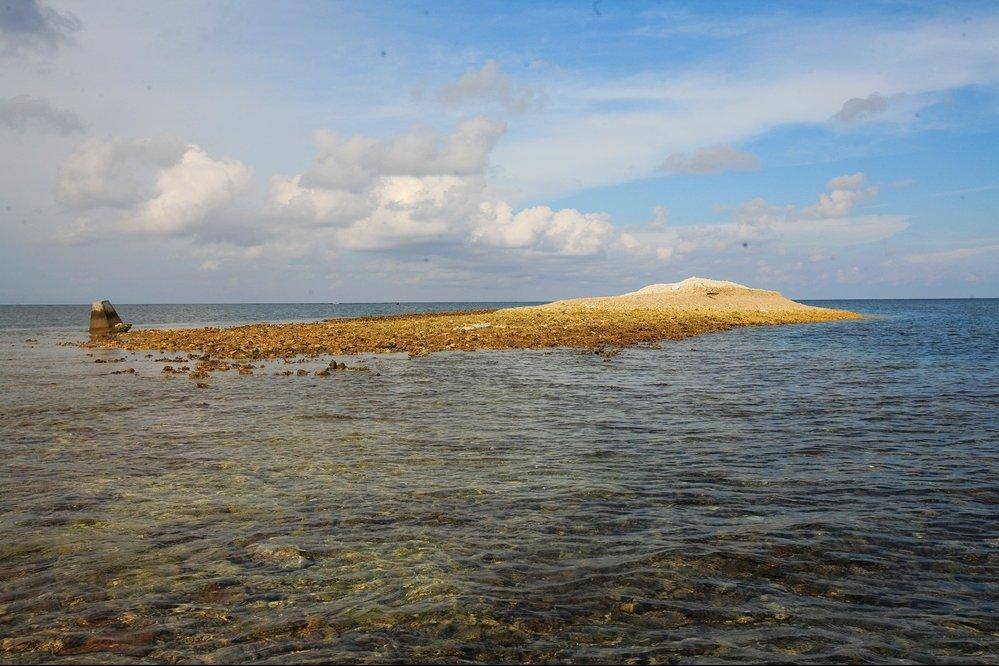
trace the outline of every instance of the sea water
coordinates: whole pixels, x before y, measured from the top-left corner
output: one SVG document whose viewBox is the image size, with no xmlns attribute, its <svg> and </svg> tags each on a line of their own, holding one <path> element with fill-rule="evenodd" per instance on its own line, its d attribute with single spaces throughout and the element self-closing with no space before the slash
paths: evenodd
<svg viewBox="0 0 999 666">
<path fill-rule="evenodd" d="M 999 299 L 968 300 L 815 302 L 863 313 L 865 320 L 741 329 L 625 350 L 611 358 L 575 350 L 451 352 L 410 359 L 404 354 L 339 357 L 355 370 L 325 377 L 280 375 L 282 369 L 322 367 L 329 358 L 305 364 L 270 364 L 251 375 L 217 374 L 200 390 L 194 381 L 159 372 L 169 354 L 83 349 L 58 343 L 84 339 L 89 306 L 0 306 L 0 662 L 133 660 L 151 662 L 468 661 L 597 662 L 907 660 L 994 661 L 999 651 L 996 593 L 999 520 Z M 499 304 L 115 305 L 134 326 L 216 325 L 498 306 Z M 110 374 L 130 366 L 137 374 Z"/>
</svg>

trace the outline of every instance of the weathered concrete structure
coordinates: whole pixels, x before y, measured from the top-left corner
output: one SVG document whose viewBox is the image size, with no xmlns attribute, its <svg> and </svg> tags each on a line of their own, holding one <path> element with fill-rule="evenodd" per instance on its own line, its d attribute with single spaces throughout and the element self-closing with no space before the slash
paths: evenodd
<svg viewBox="0 0 999 666">
<path fill-rule="evenodd" d="M 96 301 L 92 303 L 91 308 L 90 324 L 89 331 L 91 335 L 111 335 L 128 331 L 132 326 L 123 322 L 110 302 L 106 300 L 103 301 Z"/>
</svg>

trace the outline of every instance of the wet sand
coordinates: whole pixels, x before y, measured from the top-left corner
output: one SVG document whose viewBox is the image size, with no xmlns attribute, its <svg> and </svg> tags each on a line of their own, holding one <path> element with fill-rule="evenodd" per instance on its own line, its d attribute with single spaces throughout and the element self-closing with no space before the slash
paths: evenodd
<svg viewBox="0 0 999 666">
<path fill-rule="evenodd" d="M 853 312 L 801 305 L 775 292 L 716 281 L 692 278 L 676 284 L 654 285 L 626 295 L 557 301 L 546 305 L 481 311 L 335 319 L 311 323 L 274 324 L 265 323 L 227 328 L 139 330 L 108 339 L 91 341 L 87 346 L 143 350 L 200 352 L 216 359 L 271 359 L 307 356 L 402 352 L 417 356 L 448 350 L 523 349 L 562 347 L 600 350 L 666 340 L 676 340 L 735 327 L 806 323 L 861 318 Z"/>
</svg>

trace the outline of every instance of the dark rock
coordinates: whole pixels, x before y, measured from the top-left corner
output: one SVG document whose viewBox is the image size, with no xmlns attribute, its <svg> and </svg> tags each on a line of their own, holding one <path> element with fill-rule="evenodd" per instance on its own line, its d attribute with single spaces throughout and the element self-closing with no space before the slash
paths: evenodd
<svg viewBox="0 0 999 666">
<path fill-rule="evenodd" d="M 126 332 L 131 328 L 131 324 L 127 324 L 123 322 L 110 302 L 106 300 L 102 301 L 96 301 L 92 303 L 91 308 L 90 324 L 89 331 L 91 335 L 103 336 Z"/>
<path fill-rule="evenodd" d="M 333 359 L 329 364 L 327 368 L 315 372 L 315 375 L 320 376 L 326 376 L 330 375 L 332 371 L 346 370 L 348 366 L 344 363 L 340 363 Z"/>
</svg>

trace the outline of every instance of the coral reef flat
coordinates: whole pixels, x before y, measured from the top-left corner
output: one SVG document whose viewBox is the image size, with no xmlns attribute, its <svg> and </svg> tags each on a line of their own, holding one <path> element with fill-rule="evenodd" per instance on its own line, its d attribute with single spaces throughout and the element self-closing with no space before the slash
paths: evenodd
<svg viewBox="0 0 999 666">
<path fill-rule="evenodd" d="M 554 347 L 589 348 L 621 347 L 661 340 L 675 340 L 736 327 L 820 322 L 861 317 L 853 312 L 804 305 L 785 298 L 777 292 L 750 288 L 730 282 L 693 278 L 676 283 L 653 285 L 625 295 L 556 301 L 545 305 L 480 311 L 334 319 L 311 323 L 264 323 L 226 328 L 168 329 L 143 329 L 111 338 L 92 340 L 87 346 L 198 352 L 219 358 L 240 359 L 269 359 L 306 356 L 391 352 L 406 352 L 415 356 L 450 350 L 509 349 L 532 349 Z"/>
</svg>

